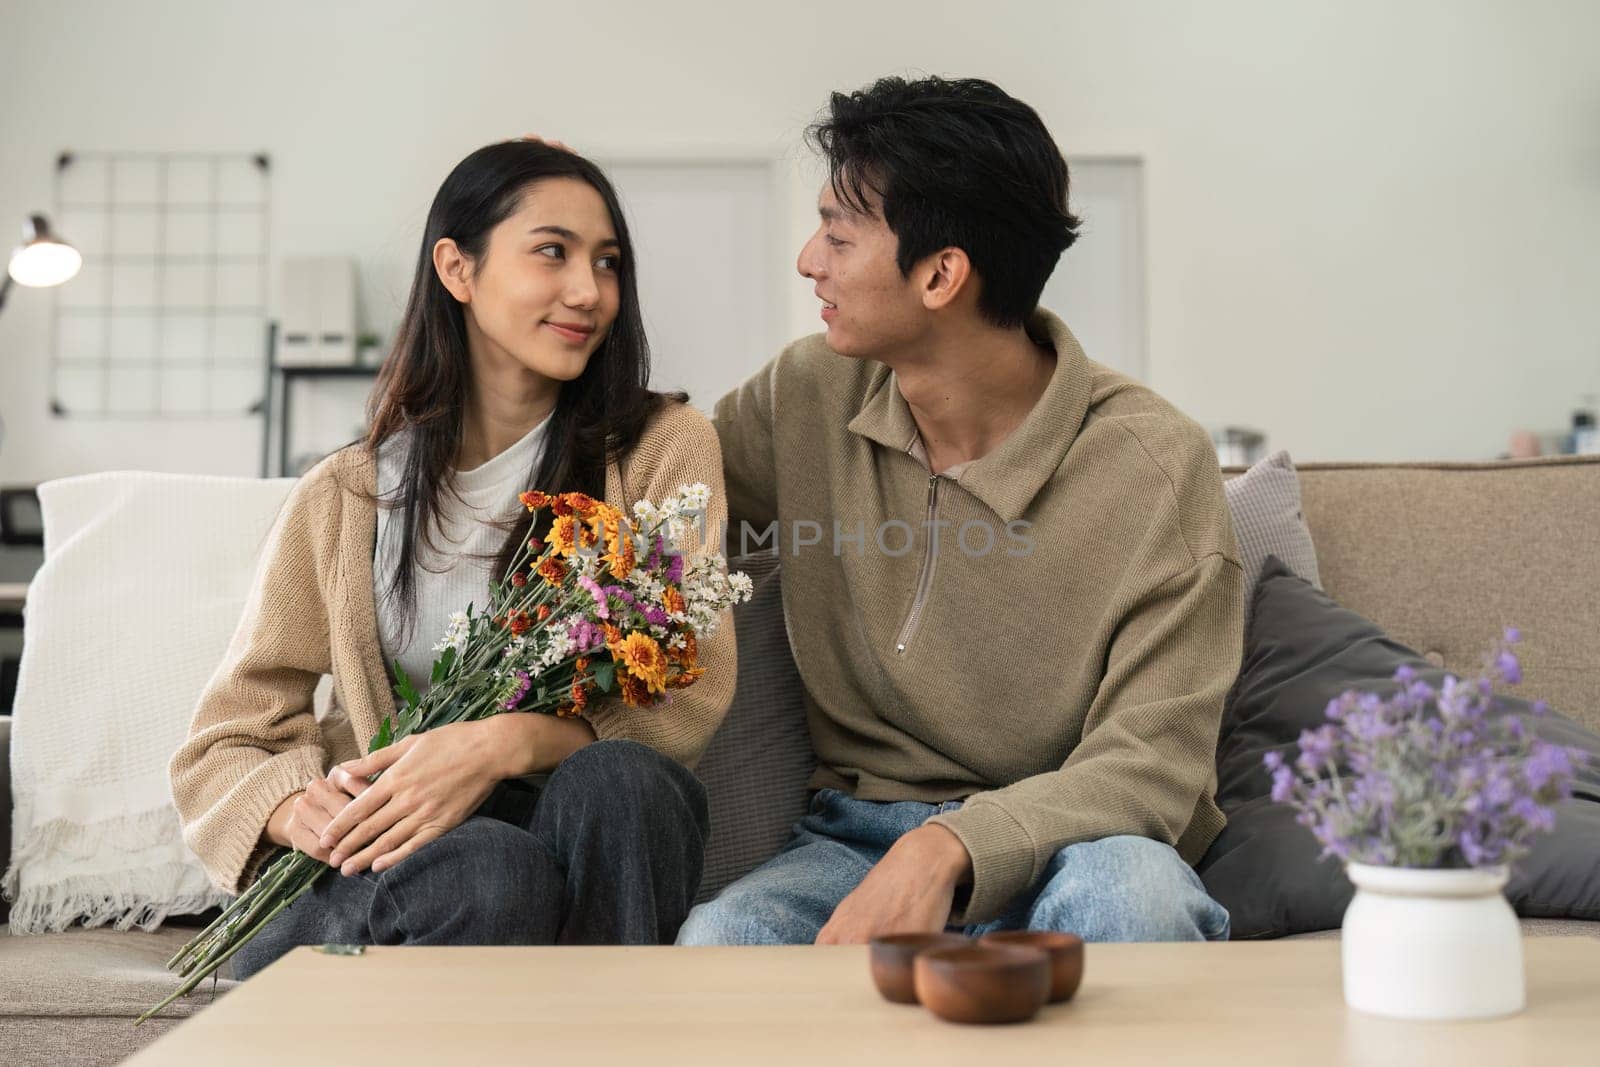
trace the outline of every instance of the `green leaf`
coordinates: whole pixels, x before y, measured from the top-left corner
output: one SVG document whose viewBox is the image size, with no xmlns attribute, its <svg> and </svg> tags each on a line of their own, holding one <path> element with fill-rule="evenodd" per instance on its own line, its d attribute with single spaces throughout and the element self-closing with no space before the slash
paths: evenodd
<svg viewBox="0 0 1600 1067">
<path fill-rule="evenodd" d="M 431 676 L 431 684 L 437 685 L 444 679 L 455 662 L 457 651 L 456 647 L 452 646 L 445 649 L 443 653 L 433 664 Z"/>
<path fill-rule="evenodd" d="M 369 745 L 369 753 L 387 747 L 392 741 L 392 732 L 391 719 L 388 715 L 382 719 L 378 732 L 374 736 Z"/>
<path fill-rule="evenodd" d="M 416 708 L 420 702 L 420 697 L 398 659 L 394 663 L 396 681 L 395 688 L 398 695 L 412 708 Z"/>
<path fill-rule="evenodd" d="M 617 665 L 614 660 L 595 665 L 591 673 L 600 691 L 609 693 L 614 683 L 614 677 Z"/>
</svg>

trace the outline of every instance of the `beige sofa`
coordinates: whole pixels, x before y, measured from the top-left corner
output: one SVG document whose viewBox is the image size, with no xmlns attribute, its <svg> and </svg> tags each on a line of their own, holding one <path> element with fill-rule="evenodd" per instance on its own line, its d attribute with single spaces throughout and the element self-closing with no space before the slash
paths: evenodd
<svg viewBox="0 0 1600 1067">
<path fill-rule="evenodd" d="M 1487 634 L 1503 622 L 1516 621 L 1526 630 L 1524 695 L 1540 697 L 1600 731 L 1600 457 L 1477 464 L 1314 464 L 1300 468 L 1304 511 L 1315 540 L 1324 587 L 1335 599 L 1387 627 L 1395 637 L 1450 669 L 1473 670 Z M 0 1064 L 113 1064 L 208 1003 L 212 992 L 205 988 L 135 1032 L 130 1019 L 172 989 L 163 963 L 194 930 L 168 927 L 155 934 L 76 929 L 59 935 L 0 939 Z M 1600 923 L 1535 920 L 1525 923 L 1531 932 L 1600 934 Z"/>
</svg>

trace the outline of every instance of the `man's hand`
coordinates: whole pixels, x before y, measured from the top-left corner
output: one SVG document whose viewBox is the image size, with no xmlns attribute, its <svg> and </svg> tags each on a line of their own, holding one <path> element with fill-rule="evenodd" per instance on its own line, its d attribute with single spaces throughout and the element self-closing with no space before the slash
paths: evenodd
<svg viewBox="0 0 1600 1067">
<path fill-rule="evenodd" d="M 971 874 L 971 858 L 962 842 L 951 832 L 936 823 L 919 827 L 900 838 L 854 891 L 841 902 L 816 939 L 816 944 L 859 944 L 882 934 L 943 931 L 950 917 L 956 887 Z"/>
</svg>

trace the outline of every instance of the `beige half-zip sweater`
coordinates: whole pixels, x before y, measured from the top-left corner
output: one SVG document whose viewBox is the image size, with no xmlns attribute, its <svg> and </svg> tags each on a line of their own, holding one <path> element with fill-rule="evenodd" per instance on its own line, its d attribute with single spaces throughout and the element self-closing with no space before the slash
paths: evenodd
<svg viewBox="0 0 1600 1067">
<path fill-rule="evenodd" d="M 962 808 L 930 819 L 955 833 L 971 853 L 975 877 L 960 921 L 988 921 L 1040 877 L 1056 850 L 1077 842 L 1130 833 L 1173 844 L 1188 863 L 1196 862 L 1225 824 L 1214 798 L 1214 755 L 1224 700 L 1240 665 L 1243 626 L 1242 575 L 1214 448 L 1204 430 L 1147 388 L 1089 360 L 1063 322 L 1041 309 L 1028 324 L 1030 335 L 1055 349 L 1056 369 L 1041 398 L 1016 431 L 991 453 L 938 476 L 929 471 L 912 415 L 887 366 L 839 356 L 817 334 L 794 343 L 716 407 L 732 517 L 730 551 L 738 552 L 742 521 L 761 535 L 776 521 L 788 633 L 806 691 L 811 738 L 821 764 L 811 785 L 844 789 L 862 800 L 966 800 Z"/>
<path fill-rule="evenodd" d="M 294 487 L 262 551 L 255 583 L 229 649 L 198 701 L 188 738 L 170 761 L 169 774 L 184 837 L 218 887 L 233 894 L 247 886 L 273 847 L 263 833 L 276 806 L 336 763 L 359 756 L 395 702 L 378 635 L 373 575 L 377 514 L 370 497 L 376 486 L 376 463 L 367 449 L 355 444 L 333 454 L 307 473 Z M 732 616 L 725 616 L 715 635 L 699 645 L 704 677 L 659 709 L 632 709 L 616 701 L 594 702 L 584 714 L 600 739 L 633 738 L 692 768 L 727 710 L 735 687 L 736 649 Z M 725 508 L 718 439 L 706 417 L 684 405 L 670 402 L 652 421 L 622 465 L 608 464 L 605 500 L 627 510 L 639 499 L 661 500 L 685 484 L 702 482 L 712 488 L 707 530 L 719 530 Z M 314 689 L 325 674 L 332 674 L 335 707 L 319 724 L 311 708 Z"/>
</svg>

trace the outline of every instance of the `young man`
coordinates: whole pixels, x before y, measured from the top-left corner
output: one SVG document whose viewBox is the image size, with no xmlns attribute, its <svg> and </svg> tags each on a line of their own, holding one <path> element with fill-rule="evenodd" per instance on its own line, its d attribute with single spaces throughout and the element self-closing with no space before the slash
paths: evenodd
<svg viewBox="0 0 1600 1067">
<path fill-rule="evenodd" d="M 831 167 L 819 204 L 821 225 L 799 254 L 798 272 L 814 282 L 827 332 L 795 343 L 716 407 L 735 539 L 743 523 L 765 539 L 776 523 L 789 636 L 805 688 L 817 768 L 810 810 L 781 854 L 691 913 L 678 939 L 684 944 L 860 942 L 881 934 L 947 927 L 1072 930 L 1091 940 L 1225 939 L 1228 914 L 1206 895 L 1192 868 L 1225 822 L 1214 802 L 1214 752 L 1223 704 L 1242 657 L 1242 577 L 1214 451 L 1205 431 L 1148 389 L 1088 360 L 1066 325 L 1035 305 L 1079 221 L 1067 211 L 1068 168 L 1035 111 L 985 81 L 885 78 L 863 92 L 833 95 L 830 115 L 809 132 Z"/>
</svg>

